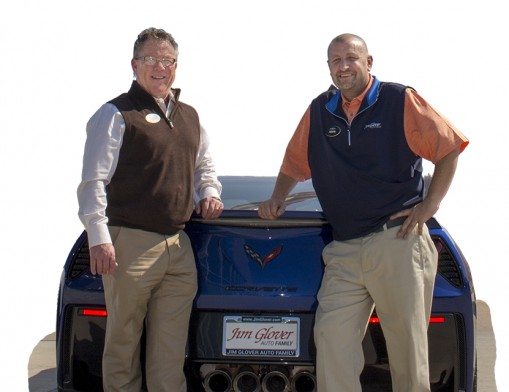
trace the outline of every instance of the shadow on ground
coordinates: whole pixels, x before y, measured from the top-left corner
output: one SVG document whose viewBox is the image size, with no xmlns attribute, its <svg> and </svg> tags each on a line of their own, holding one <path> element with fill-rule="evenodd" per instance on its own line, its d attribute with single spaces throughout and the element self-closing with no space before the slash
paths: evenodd
<svg viewBox="0 0 509 392">
<path fill-rule="evenodd" d="M 29 378 L 29 392 L 57 392 L 56 383 L 56 369 L 54 368 L 52 369 L 48 369 L 44 370 L 33 376 Z"/>
<path fill-rule="evenodd" d="M 493 329 L 490 310 L 489 306 L 483 301 L 477 299 L 477 352 L 478 374 L 478 392 L 497 392 L 497 389 L 495 375 L 496 351 L 496 342 Z"/>
</svg>

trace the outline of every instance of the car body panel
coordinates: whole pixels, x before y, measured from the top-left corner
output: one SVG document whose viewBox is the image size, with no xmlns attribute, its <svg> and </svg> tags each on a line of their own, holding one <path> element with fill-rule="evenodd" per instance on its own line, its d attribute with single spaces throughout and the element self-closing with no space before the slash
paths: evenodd
<svg viewBox="0 0 509 392">
<path fill-rule="evenodd" d="M 313 338 L 314 313 L 317 307 L 316 296 L 323 272 L 322 249 L 332 239 L 331 230 L 314 195 L 310 182 L 300 184 L 289 198 L 287 212 L 279 220 L 267 221 L 258 218 L 255 209 L 259 202 L 269 197 L 274 183 L 273 177 L 222 177 L 225 211 L 220 219 L 211 221 L 194 216 L 186 228 L 196 256 L 199 289 L 195 300 L 191 319 L 186 364 L 189 391 L 212 391 L 249 390 L 241 383 L 255 383 L 254 390 L 274 390 L 271 382 L 293 392 L 312 391 L 316 386 L 314 375 L 315 348 Z M 436 278 L 431 322 L 429 327 L 430 381 L 433 391 L 475 392 L 475 324 L 476 320 L 475 295 L 471 273 L 463 254 L 450 235 L 436 220 L 428 221 L 430 232 L 439 252 L 439 270 Z M 89 273 L 86 234 L 82 233 L 71 250 L 62 274 L 57 315 L 57 359 L 59 391 L 101 390 L 101 371 L 100 366 L 106 320 L 101 278 Z M 364 391 L 391 391 L 391 385 L 388 358 L 382 331 L 375 314 L 364 339 L 365 367 L 361 379 Z M 298 341 L 291 341 L 291 350 L 265 349 L 250 339 L 250 350 L 235 350 L 225 333 L 254 333 L 258 326 L 266 332 L 290 327 L 288 335 L 298 335 Z M 267 342 L 276 345 L 279 341 L 267 337 Z"/>
</svg>

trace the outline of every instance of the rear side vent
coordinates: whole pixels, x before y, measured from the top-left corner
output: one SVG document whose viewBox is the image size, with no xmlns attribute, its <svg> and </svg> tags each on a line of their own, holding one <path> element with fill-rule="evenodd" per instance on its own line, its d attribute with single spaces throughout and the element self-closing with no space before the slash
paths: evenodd
<svg viewBox="0 0 509 392">
<path fill-rule="evenodd" d="M 88 245 L 88 241 L 85 239 L 74 255 L 68 273 L 68 279 L 72 280 L 77 278 L 89 269 L 90 263 L 89 250 Z"/>
<path fill-rule="evenodd" d="M 438 252 L 438 273 L 442 276 L 452 285 L 457 288 L 461 288 L 464 284 L 460 270 L 457 264 L 453 255 L 450 251 L 446 244 L 441 240 L 437 238 L 433 239 Z"/>
</svg>

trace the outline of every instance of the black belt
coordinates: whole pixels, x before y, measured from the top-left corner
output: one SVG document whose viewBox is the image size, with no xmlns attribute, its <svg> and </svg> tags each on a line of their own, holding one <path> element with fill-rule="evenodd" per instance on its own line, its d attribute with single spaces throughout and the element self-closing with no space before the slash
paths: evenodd
<svg viewBox="0 0 509 392">
<path fill-rule="evenodd" d="M 392 220 L 388 220 L 384 225 L 380 227 L 376 230 L 373 232 L 381 232 L 394 227 L 402 225 L 404 222 L 408 217 L 409 216 L 403 216 Z"/>
<path fill-rule="evenodd" d="M 393 220 L 389 220 L 382 226 L 375 230 L 367 234 L 369 234 L 381 232 L 389 229 L 394 227 L 402 225 L 404 222 L 408 217 L 406 216 L 402 216 L 404 217 L 400 217 Z M 336 241 L 344 241 L 344 239 L 338 238 L 335 231 L 333 231 L 333 239 Z"/>
</svg>

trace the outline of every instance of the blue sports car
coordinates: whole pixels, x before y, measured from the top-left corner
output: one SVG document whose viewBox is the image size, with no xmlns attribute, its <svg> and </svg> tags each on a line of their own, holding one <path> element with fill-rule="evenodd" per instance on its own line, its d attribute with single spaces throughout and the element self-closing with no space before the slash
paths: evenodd
<svg viewBox="0 0 509 392">
<path fill-rule="evenodd" d="M 222 392 L 316 392 L 313 332 L 314 315 L 317 305 L 316 296 L 323 274 L 322 249 L 333 237 L 310 182 L 299 183 L 287 200 L 287 211 L 280 219 L 273 221 L 259 220 L 256 210 L 259 203 L 270 196 L 275 182 L 275 177 L 227 177 L 221 177 L 225 210 L 220 219 L 206 220 L 194 215 L 185 229 L 193 244 L 198 269 L 199 289 L 191 318 L 185 369 L 189 391 Z M 476 320 L 475 293 L 469 267 L 458 246 L 447 231 L 434 218 L 427 223 L 439 254 L 439 260 L 429 332 L 430 385 L 432 391 L 476 392 Z M 63 270 L 59 291 L 57 318 L 57 352 L 58 388 L 59 392 L 82 391 L 102 391 L 101 361 L 107 313 L 104 303 L 101 277 L 90 274 L 87 236 L 83 231 L 70 251 Z M 365 367 L 361 377 L 363 391 L 391 391 L 389 360 L 382 330 L 374 310 L 364 341 Z"/>
</svg>

